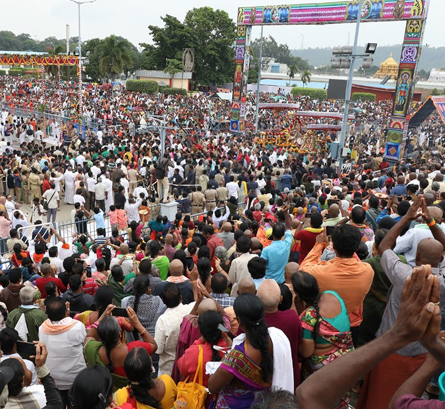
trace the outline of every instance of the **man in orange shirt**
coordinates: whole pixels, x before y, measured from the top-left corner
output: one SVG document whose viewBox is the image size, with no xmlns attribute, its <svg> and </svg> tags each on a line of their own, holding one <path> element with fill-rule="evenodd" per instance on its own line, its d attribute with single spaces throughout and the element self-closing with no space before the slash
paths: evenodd
<svg viewBox="0 0 445 409">
<path fill-rule="evenodd" d="M 362 238 L 359 228 L 345 224 L 334 228 L 332 235 L 333 248 L 337 256 L 328 262 L 319 260 L 328 241 L 325 232 L 317 236 L 315 245 L 311 251 L 306 257 L 300 267 L 300 270 L 312 274 L 317 280 L 321 293 L 328 290 L 336 291 L 344 301 L 349 315 L 352 335 L 353 335 L 354 345 L 358 335 L 358 328 L 362 320 L 362 303 L 371 286 L 374 274 L 372 267 L 369 264 L 363 263 L 354 255 L 359 246 Z"/>
</svg>

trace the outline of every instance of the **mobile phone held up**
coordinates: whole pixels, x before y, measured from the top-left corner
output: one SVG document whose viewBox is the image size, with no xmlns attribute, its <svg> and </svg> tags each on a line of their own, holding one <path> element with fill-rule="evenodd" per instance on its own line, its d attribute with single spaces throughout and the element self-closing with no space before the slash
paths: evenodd
<svg viewBox="0 0 445 409">
<path fill-rule="evenodd" d="M 119 308 L 117 307 L 112 310 L 112 315 L 116 317 L 123 317 L 128 318 L 128 314 L 126 309 L 124 308 Z"/>
<path fill-rule="evenodd" d="M 33 343 L 21 341 L 17 341 L 16 344 L 17 349 L 17 353 L 21 355 L 35 356 L 36 354 L 36 345 Z"/>
</svg>

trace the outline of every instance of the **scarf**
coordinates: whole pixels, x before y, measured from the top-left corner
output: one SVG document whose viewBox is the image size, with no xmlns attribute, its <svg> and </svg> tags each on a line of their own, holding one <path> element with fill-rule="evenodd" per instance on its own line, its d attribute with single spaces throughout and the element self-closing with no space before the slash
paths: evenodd
<svg viewBox="0 0 445 409">
<path fill-rule="evenodd" d="M 315 234 L 323 232 L 323 227 L 317 228 L 307 227 L 309 228 L 305 228 L 304 230 L 312 233 L 317 233 Z"/>
<path fill-rule="evenodd" d="M 44 254 L 40 254 L 34 253 L 33 255 L 33 259 L 35 263 L 40 263 L 44 256 Z"/>
<path fill-rule="evenodd" d="M 48 319 L 44 321 L 44 322 L 41 326 L 42 330 L 45 334 L 52 335 L 58 335 L 66 332 L 72 328 L 76 325 L 77 321 L 72 319 L 68 320 L 64 319 L 60 321 L 59 321 L 55 324 Z"/>
</svg>

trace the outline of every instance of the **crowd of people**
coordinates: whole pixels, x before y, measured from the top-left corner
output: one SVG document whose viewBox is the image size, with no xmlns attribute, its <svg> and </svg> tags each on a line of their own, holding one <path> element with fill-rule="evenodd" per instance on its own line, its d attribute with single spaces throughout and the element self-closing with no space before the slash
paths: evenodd
<svg viewBox="0 0 445 409">
<path fill-rule="evenodd" d="M 257 144 L 253 132 L 240 136 L 210 130 L 212 120 L 229 118 L 226 102 L 213 103 L 210 113 L 208 96 L 164 98 L 125 93 L 115 97 L 108 88 L 85 87 L 85 114 L 101 124 L 78 135 L 71 121 L 47 127 L 44 117 L 15 115 L 15 109 L 47 103 L 52 113 L 65 109 L 68 117 L 76 111 L 75 96 L 66 84 L 59 93 L 50 92 L 50 84 L 2 79 L 0 94 L 5 107 L 0 117 L 0 252 L 3 261 L 0 278 L 0 407 L 31 409 L 89 408 L 93 409 L 194 408 L 238 409 L 287 407 L 298 408 L 443 408 L 445 404 L 437 400 L 445 358 L 441 318 L 445 301 L 444 263 L 445 235 L 445 168 L 441 152 L 414 150 L 392 166 L 381 153 L 391 102 L 361 103 L 350 129 L 348 167 L 337 169 L 329 151 L 299 152 L 293 149 Z M 168 124 L 176 128 L 162 147 L 160 137 L 150 129 L 134 130 L 146 117 L 138 110 L 168 117 Z M 291 111 L 263 111 L 259 127 L 268 130 L 291 121 Z M 302 110 L 341 112 L 341 103 L 297 98 Z M 413 131 L 410 143 L 416 147 L 426 132 L 441 138 L 441 126 L 434 116 L 421 131 Z M 68 237 L 58 228 L 58 212 L 68 207 L 77 232 Z M 173 203 L 178 209 L 170 220 L 163 212 Z M 54 134 L 56 143 L 47 143 L 48 132 Z M 432 400 L 421 399 L 425 389 Z M 194 129 L 191 134 L 182 133 L 185 127 Z"/>
</svg>

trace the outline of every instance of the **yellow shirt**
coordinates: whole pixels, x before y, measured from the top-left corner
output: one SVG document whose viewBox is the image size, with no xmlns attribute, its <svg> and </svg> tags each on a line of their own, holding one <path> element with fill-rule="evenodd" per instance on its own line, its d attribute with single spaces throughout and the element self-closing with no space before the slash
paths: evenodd
<svg viewBox="0 0 445 409">
<path fill-rule="evenodd" d="M 165 393 L 160 403 L 162 408 L 172 408 L 176 400 L 177 392 L 177 388 L 175 383 L 172 378 L 168 375 L 164 374 L 157 378 L 163 382 L 165 386 Z M 128 399 L 128 387 L 120 389 L 116 391 L 115 396 L 115 401 L 119 406 L 125 404 Z M 137 409 L 153 409 L 151 406 L 147 405 L 137 402 Z"/>
</svg>

